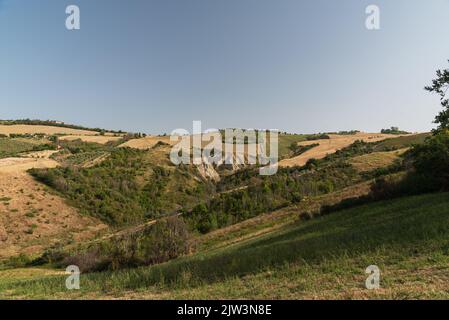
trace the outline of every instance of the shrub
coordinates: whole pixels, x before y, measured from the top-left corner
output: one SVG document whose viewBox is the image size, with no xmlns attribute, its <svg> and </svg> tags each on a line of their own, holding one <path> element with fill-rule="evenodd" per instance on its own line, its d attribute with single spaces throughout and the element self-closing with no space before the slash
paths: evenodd
<svg viewBox="0 0 449 320">
<path fill-rule="evenodd" d="M 446 190 L 449 188 L 449 130 L 443 130 L 427 139 L 424 144 L 416 145 L 408 152 L 407 156 L 411 163 L 416 174 L 427 176 L 434 181 L 436 187 Z"/>
<path fill-rule="evenodd" d="M 151 228 L 145 231 L 138 241 L 143 258 L 145 264 L 155 264 L 167 261 L 188 253 L 190 249 L 190 236 L 186 225 L 183 220 L 177 217 L 169 217 L 169 218 L 161 220 Z"/>
<path fill-rule="evenodd" d="M 82 272 L 91 272 L 102 271 L 108 269 L 113 270 L 162 263 L 186 254 L 192 250 L 192 244 L 187 227 L 182 218 L 175 216 L 159 220 L 156 224 L 149 226 L 138 232 L 128 234 L 110 239 L 106 242 L 96 245 L 82 252 L 66 257 L 63 261 L 63 265 L 77 265 Z"/>
</svg>

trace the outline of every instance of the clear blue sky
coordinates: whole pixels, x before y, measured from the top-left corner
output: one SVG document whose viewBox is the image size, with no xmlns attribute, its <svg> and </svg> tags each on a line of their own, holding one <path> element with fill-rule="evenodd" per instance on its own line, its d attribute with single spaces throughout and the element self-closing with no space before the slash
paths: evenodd
<svg viewBox="0 0 449 320">
<path fill-rule="evenodd" d="M 375 131 L 394 125 L 412 131 L 424 131 L 433 127 L 432 120 L 439 109 L 438 100 L 422 89 L 433 79 L 436 68 L 449 67 L 449 0 L 338 0 L 126 0 L 0 0 L 0 119 L 27 118 L 54 119 L 83 125 L 152 133 L 169 132 L 176 128 L 191 129 L 193 120 L 202 120 L 205 128 L 239 127 L 246 128 L 274 128 L 295 132 L 311 132 L 356 129 Z M 365 6 L 376 3 L 381 8 L 381 31 L 368 31 L 365 27 Z M 68 31 L 65 27 L 65 7 L 70 4 L 79 5 L 81 12 L 81 31 Z"/>
</svg>

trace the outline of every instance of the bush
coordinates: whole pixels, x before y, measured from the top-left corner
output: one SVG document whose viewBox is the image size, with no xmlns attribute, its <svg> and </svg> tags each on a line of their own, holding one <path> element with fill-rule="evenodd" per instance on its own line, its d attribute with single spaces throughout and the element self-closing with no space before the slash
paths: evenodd
<svg viewBox="0 0 449 320">
<path fill-rule="evenodd" d="M 21 268 L 26 267 L 31 265 L 32 260 L 29 256 L 22 253 L 21 255 L 10 257 L 6 262 L 5 260 L 5 265 L 9 267 L 16 268 Z"/>
<path fill-rule="evenodd" d="M 142 252 L 144 264 L 148 265 L 161 263 L 178 257 L 188 253 L 190 249 L 190 237 L 186 225 L 183 220 L 177 217 L 169 217 L 169 218 L 161 220 L 148 230 L 146 230 L 138 241 L 140 251 Z"/>
<path fill-rule="evenodd" d="M 90 248 L 80 253 L 71 255 L 63 260 L 63 265 L 77 265 L 82 272 L 94 272 L 106 270 L 115 270 L 162 263 L 186 254 L 190 252 L 193 248 L 189 233 L 187 227 L 182 218 L 175 216 L 162 219 L 155 224 L 147 227 L 141 231 L 124 235 L 119 237 L 115 237 L 105 242 Z"/>
<path fill-rule="evenodd" d="M 448 190 L 449 188 L 449 130 L 444 130 L 427 139 L 424 144 L 414 146 L 408 153 L 407 157 L 410 162 L 411 163 L 416 174 L 427 176 L 434 181 L 437 188 Z"/>
</svg>

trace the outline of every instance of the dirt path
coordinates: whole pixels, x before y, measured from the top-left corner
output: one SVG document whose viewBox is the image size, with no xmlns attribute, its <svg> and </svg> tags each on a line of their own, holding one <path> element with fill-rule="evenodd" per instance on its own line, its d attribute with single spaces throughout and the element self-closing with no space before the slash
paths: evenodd
<svg viewBox="0 0 449 320">
<path fill-rule="evenodd" d="M 298 156 L 288 159 L 281 160 L 279 163 L 280 168 L 281 167 L 302 166 L 306 164 L 308 160 L 313 158 L 318 159 L 324 158 L 329 154 L 331 154 L 350 145 L 356 141 L 361 140 L 365 142 L 375 142 L 385 140 L 385 139 L 398 137 L 401 135 L 395 135 L 375 133 L 360 133 L 362 132 L 352 135 L 329 135 L 331 139 L 324 139 L 300 142 L 299 145 L 306 146 L 306 145 L 319 144 L 319 145 Z"/>
</svg>

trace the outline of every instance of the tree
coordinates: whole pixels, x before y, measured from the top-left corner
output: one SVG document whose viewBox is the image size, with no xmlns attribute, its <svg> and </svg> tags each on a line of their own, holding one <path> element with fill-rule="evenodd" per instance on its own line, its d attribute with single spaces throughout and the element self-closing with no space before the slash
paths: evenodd
<svg viewBox="0 0 449 320">
<path fill-rule="evenodd" d="M 437 78 L 433 80 L 431 86 L 426 86 L 425 89 L 430 92 L 437 93 L 440 97 L 442 107 L 443 106 L 444 110 L 439 113 L 436 117 L 434 122 L 439 124 L 437 131 L 440 131 L 444 129 L 449 129 L 449 100 L 447 96 L 447 92 L 449 88 L 449 68 L 444 70 L 437 70 L 436 74 Z"/>
</svg>

